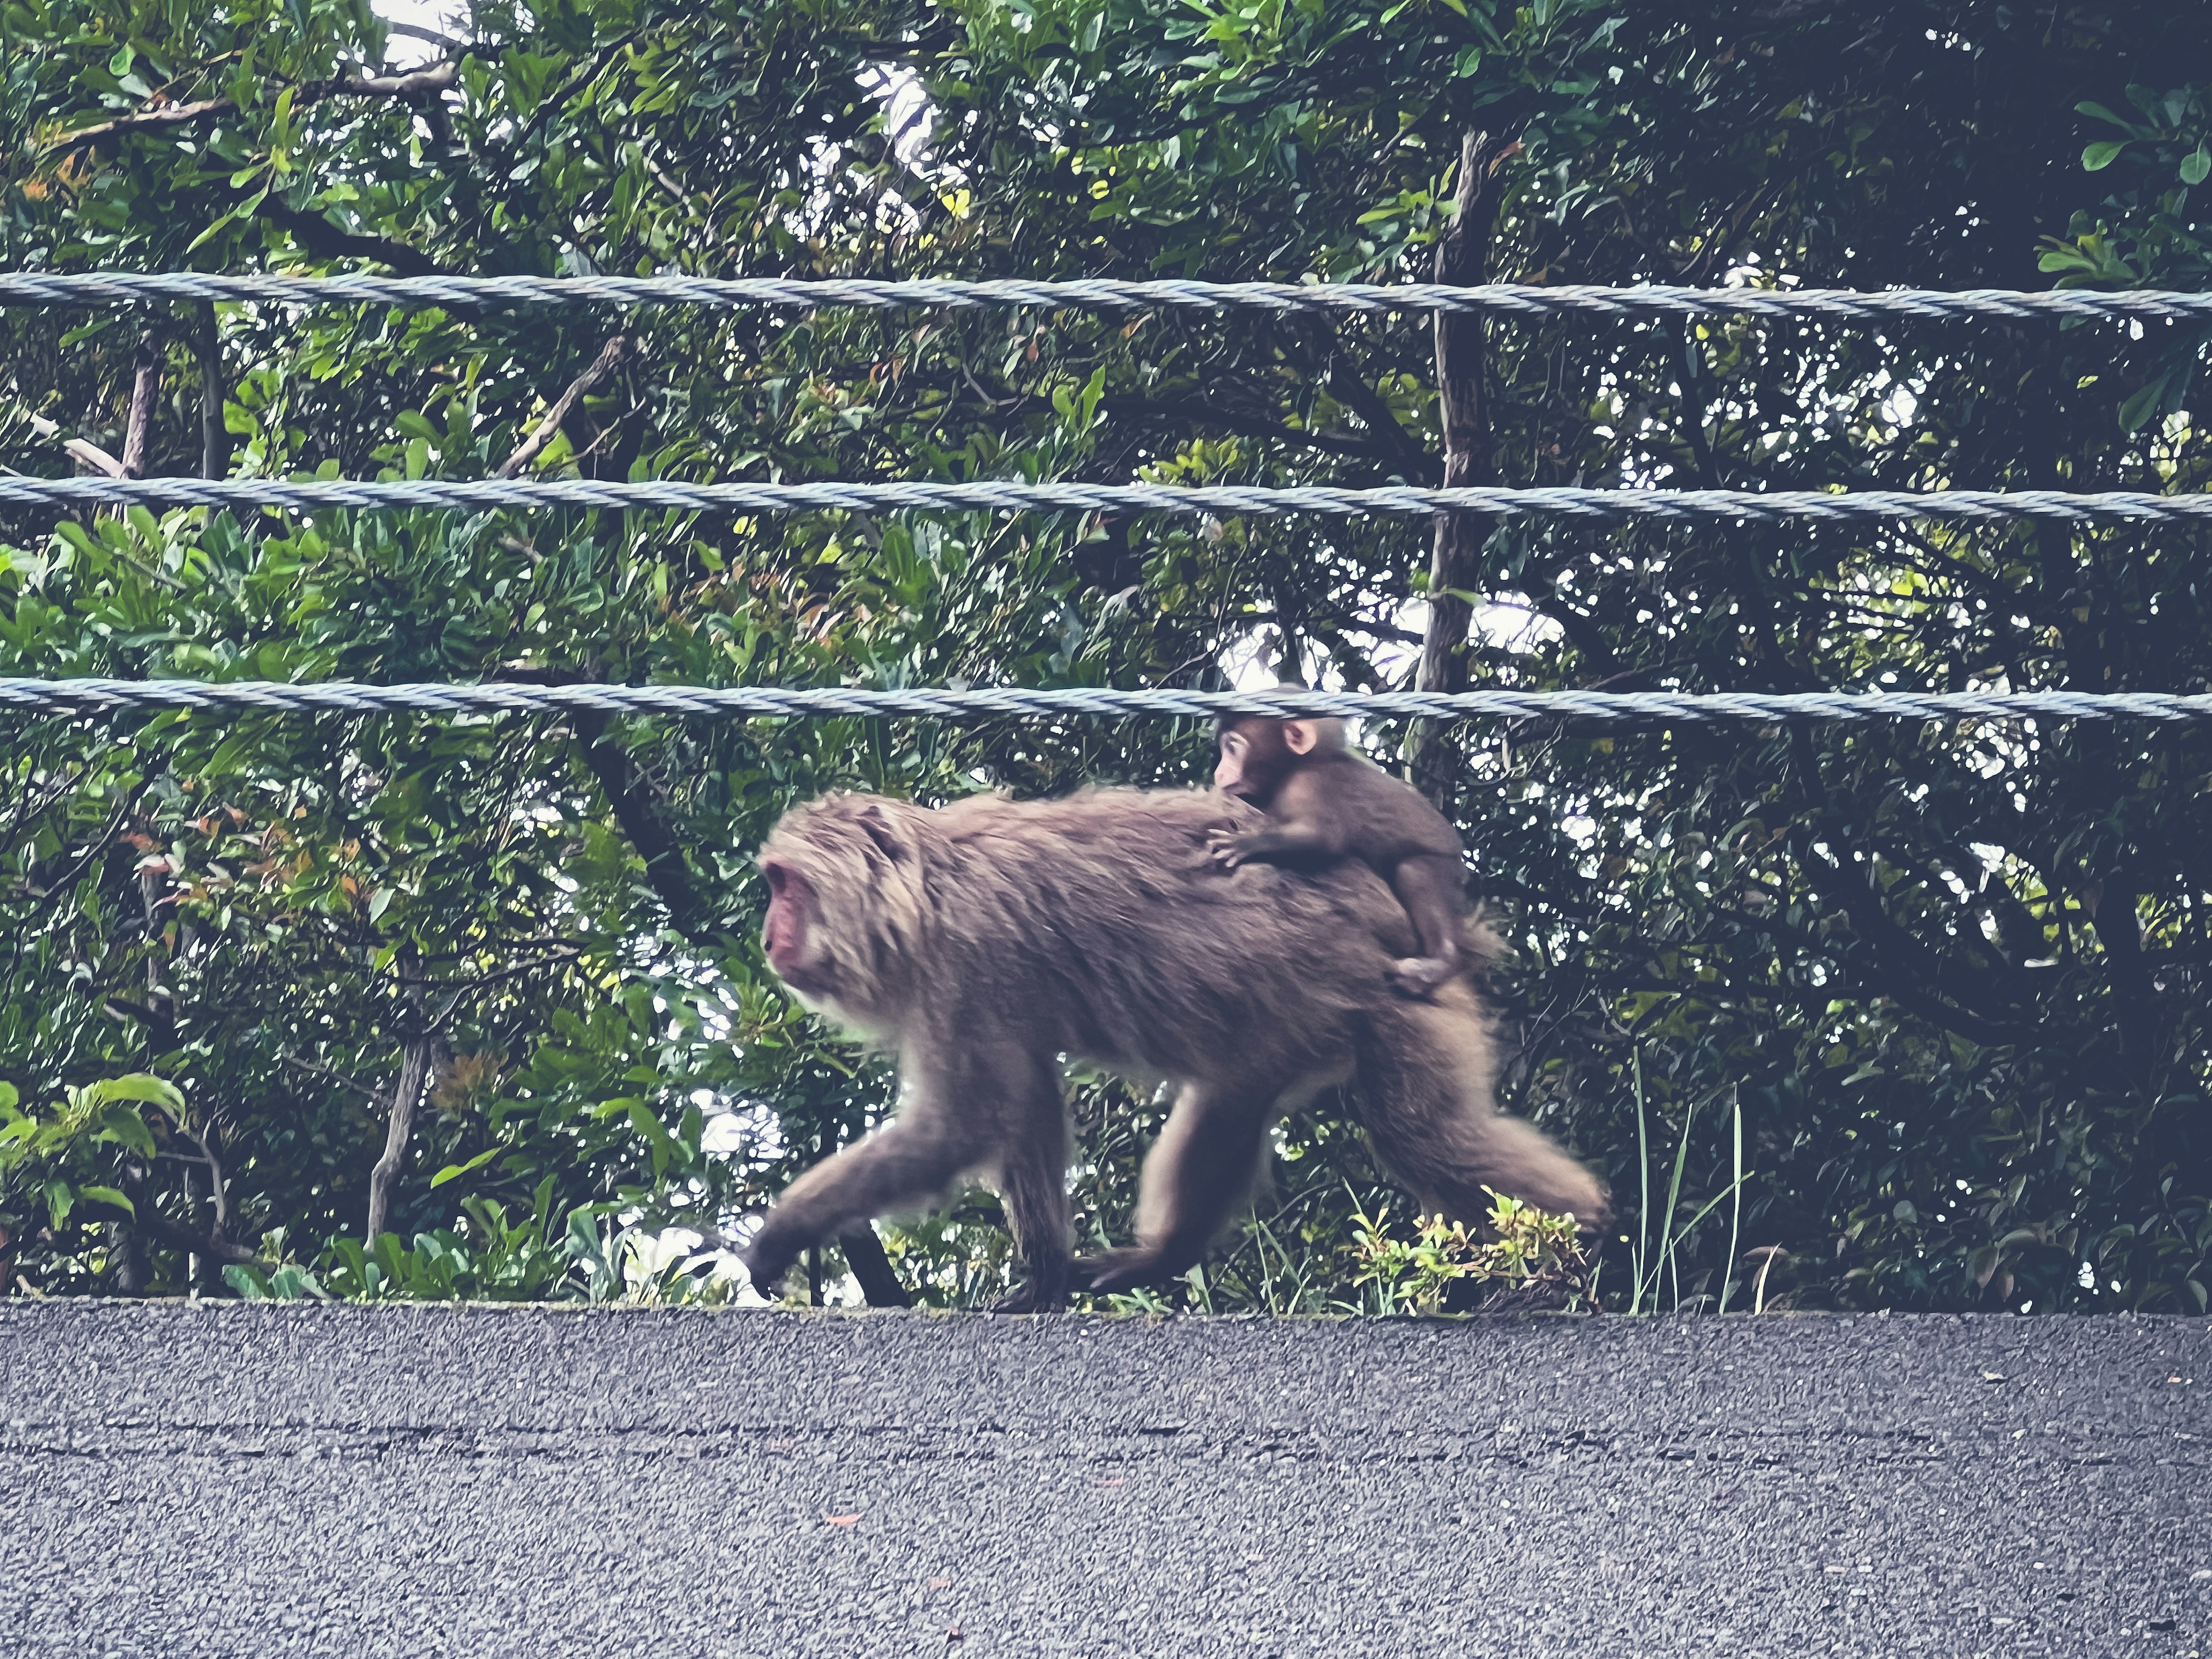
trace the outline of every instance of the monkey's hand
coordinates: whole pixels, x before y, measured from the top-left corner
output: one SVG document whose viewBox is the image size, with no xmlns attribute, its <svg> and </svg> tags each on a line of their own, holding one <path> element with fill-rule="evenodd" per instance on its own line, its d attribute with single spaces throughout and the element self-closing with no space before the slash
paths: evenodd
<svg viewBox="0 0 2212 1659">
<path fill-rule="evenodd" d="M 1233 871 L 1249 860 L 1249 850 L 1246 844 L 1251 837 L 1226 829 L 1218 829 L 1209 833 L 1208 853 L 1212 860 L 1226 870 Z"/>
<path fill-rule="evenodd" d="M 1437 957 L 1414 957 L 1394 961 L 1389 971 L 1389 978 L 1395 988 L 1401 993 L 1423 999 L 1433 999 L 1437 989 L 1458 971 L 1457 963 Z"/>
<path fill-rule="evenodd" d="M 739 1257 L 754 1290 L 769 1302 L 778 1301 L 781 1294 L 780 1281 L 797 1257 L 797 1253 L 765 1237 L 758 1237 Z"/>
</svg>

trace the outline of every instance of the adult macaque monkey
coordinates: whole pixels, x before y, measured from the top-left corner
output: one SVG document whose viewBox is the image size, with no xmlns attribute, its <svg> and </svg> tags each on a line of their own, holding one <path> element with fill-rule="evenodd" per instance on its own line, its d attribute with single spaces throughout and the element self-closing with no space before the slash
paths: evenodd
<svg viewBox="0 0 2212 1659">
<path fill-rule="evenodd" d="M 1410 933 L 1398 902 L 1365 866 L 1348 862 L 1310 878 L 1267 870 L 1221 881 L 1206 856 L 1211 831 L 1257 827 L 1251 808 L 1197 792 L 1098 791 L 1033 804 L 979 796 L 938 811 L 870 796 L 833 795 L 785 815 L 758 857 L 771 893 L 763 939 L 769 963 L 802 1001 L 896 1056 L 903 1097 L 895 1120 L 801 1176 L 768 1213 L 744 1255 L 756 1285 L 768 1288 L 805 1248 L 855 1222 L 927 1201 L 966 1172 L 982 1172 L 1000 1193 L 1027 1278 L 1000 1311 L 1060 1307 L 1071 1285 L 1100 1292 L 1161 1280 L 1196 1263 L 1257 1170 L 1270 1121 L 1333 1085 L 1346 1082 L 1378 1151 L 1425 1205 L 1471 1218 L 1484 1210 L 1484 1185 L 1598 1225 L 1607 1213 L 1599 1183 L 1530 1124 L 1495 1112 L 1491 1028 L 1469 983 L 1444 984 L 1431 1002 L 1397 997 L 1383 973 Z M 1064 1054 L 1180 1086 L 1170 1118 L 1143 1168 L 1133 1246 L 1071 1263 L 1065 1176 L 1070 1147 L 1059 1064 Z"/>
<path fill-rule="evenodd" d="M 1393 984 L 1424 997 L 1461 971 L 1465 914 L 1462 842 L 1449 823 L 1418 791 L 1383 772 L 1352 750 L 1338 719 L 1229 716 L 1218 723 L 1216 787 L 1258 806 L 1269 818 L 1266 828 L 1253 831 L 1219 830 L 1209 843 L 1213 858 L 1230 871 L 1255 861 L 1313 867 L 1352 859 L 1364 864 L 1389 883 L 1415 930 L 1418 954 L 1393 962 L 1388 969 Z"/>
</svg>

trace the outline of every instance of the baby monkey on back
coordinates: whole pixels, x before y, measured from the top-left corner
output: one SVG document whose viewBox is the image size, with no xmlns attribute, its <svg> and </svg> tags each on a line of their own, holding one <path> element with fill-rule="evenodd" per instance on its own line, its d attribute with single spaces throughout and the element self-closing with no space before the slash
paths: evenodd
<svg viewBox="0 0 2212 1659">
<path fill-rule="evenodd" d="M 1350 750 L 1340 720 L 1228 716 L 1217 727 L 1219 757 L 1214 778 L 1217 787 L 1256 805 L 1272 821 L 1267 829 L 1248 833 L 1217 830 L 1210 843 L 1212 857 L 1229 870 L 1248 862 L 1320 866 L 1351 858 L 1365 863 L 1389 884 L 1416 931 L 1419 955 L 1393 963 L 1391 981 L 1402 990 L 1424 997 L 1460 972 L 1464 893 L 1461 841 L 1448 822 L 1414 788 L 1393 778 Z"/>
</svg>

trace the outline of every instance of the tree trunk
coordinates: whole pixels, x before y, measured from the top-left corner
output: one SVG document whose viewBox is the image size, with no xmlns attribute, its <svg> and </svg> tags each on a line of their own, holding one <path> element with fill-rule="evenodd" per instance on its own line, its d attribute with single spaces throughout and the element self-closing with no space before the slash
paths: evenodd
<svg viewBox="0 0 2212 1659">
<path fill-rule="evenodd" d="M 428 1018 L 423 985 L 415 976 L 411 952 L 402 952 L 401 965 L 403 1000 L 406 1006 L 410 1034 L 403 1048 L 400 1068 L 392 1091 L 386 1144 L 371 1173 L 366 1241 L 370 1248 L 387 1228 L 392 1190 L 406 1166 L 412 1119 L 430 1086 L 440 1036 L 434 1023 Z"/>
<path fill-rule="evenodd" d="M 386 1145 L 372 1170 L 366 1237 L 370 1248 L 387 1228 L 392 1187 L 404 1170 L 413 1116 L 428 1086 L 434 1037 L 427 1030 L 410 1040 L 404 1046 L 399 1073 L 392 1091 Z"/>
<path fill-rule="evenodd" d="M 155 405 L 160 392 L 162 362 L 161 337 L 159 329 L 149 328 L 142 334 L 136 354 L 136 371 L 121 462 L 125 478 L 143 478 Z"/>
<path fill-rule="evenodd" d="M 227 477 L 230 451 L 223 418 L 224 382 L 222 378 L 220 337 L 213 302 L 203 302 L 195 307 L 194 352 L 198 361 L 200 381 L 202 442 L 202 477 L 212 480 Z"/>
<path fill-rule="evenodd" d="M 1433 326 L 1444 459 L 1442 483 L 1446 487 L 1485 486 L 1497 482 L 1485 392 L 1486 330 L 1480 316 L 1438 313 Z M 1437 519 L 1429 585 L 1429 615 L 1417 682 L 1420 690 L 1454 692 L 1468 689 L 1467 644 L 1473 605 L 1456 591 L 1468 589 L 1479 576 L 1481 551 L 1494 521 L 1488 514 L 1452 514 Z M 1471 131 L 1463 137 L 1452 223 L 1437 245 L 1433 279 L 1441 284 L 1471 285 L 1485 281 L 1497 202 L 1495 167 L 1515 146 Z M 1453 750 L 1437 722 L 1424 721 L 1416 729 L 1413 747 L 1416 782 L 1448 812 L 1457 770 Z"/>
</svg>

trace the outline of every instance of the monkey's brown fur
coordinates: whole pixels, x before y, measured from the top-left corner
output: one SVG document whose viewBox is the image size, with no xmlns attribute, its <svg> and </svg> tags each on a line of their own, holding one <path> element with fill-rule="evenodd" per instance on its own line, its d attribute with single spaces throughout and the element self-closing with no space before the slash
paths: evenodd
<svg viewBox="0 0 2212 1659">
<path fill-rule="evenodd" d="M 1164 1279 L 1198 1261 L 1257 1167 L 1271 1120 L 1342 1081 L 1380 1153 L 1423 1204 L 1472 1218 L 1487 1186 L 1597 1225 L 1607 1213 L 1599 1183 L 1536 1129 L 1493 1109 L 1494 1048 L 1486 1012 L 1463 977 L 1417 1003 L 1393 994 L 1386 971 L 1411 940 L 1404 910 L 1382 880 L 1359 863 L 1306 875 L 1258 866 L 1226 879 L 1208 860 L 1209 833 L 1256 826 L 1260 814 L 1217 793 L 1102 790 L 1044 803 L 977 797 L 939 811 L 868 796 L 834 795 L 787 814 L 760 854 L 773 893 L 766 934 L 771 963 L 803 1000 L 896 1056 L 904 1095 L 895 1121 L 800 1177 L 770 1212 L 745 1255 L 757 1284 L 771 1283 L 805 1247 L 855 1221 L 926 1200 L 966 1172 L 983 1172 L 999 1189 L 1030 1278 L 1011 1310 L 1059 1306 L 1070 1281 L 1065 1172 L 1070 1150 L 1057 1056 L 1073 1054 L 1126 1075 L 1172 1079 L 1181 1092 L 1142 1173 L 1134 1246 L 1077 1263 L 1076 1282 L 1101 1291 Z"/>
</svg>

